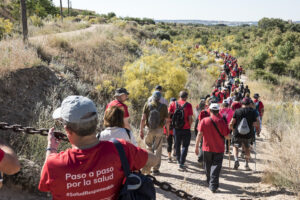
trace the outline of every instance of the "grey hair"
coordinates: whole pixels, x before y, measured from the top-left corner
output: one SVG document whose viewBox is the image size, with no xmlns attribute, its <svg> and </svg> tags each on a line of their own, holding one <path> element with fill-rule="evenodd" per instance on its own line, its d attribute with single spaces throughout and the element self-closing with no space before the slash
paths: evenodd
<svg viewBox="0 0 300 200">
<path fill-rule="evenodd" d="M 64 123 L 69 130 L 75 133 L 79 136 L 86 136 L 94 134 L 96 131 L 97 126 L 98 122 L 98 118 L 96 117 L 93 119 L 88 121 L 77 123 L 66 122 L 66 120 Z"/>
</svg>

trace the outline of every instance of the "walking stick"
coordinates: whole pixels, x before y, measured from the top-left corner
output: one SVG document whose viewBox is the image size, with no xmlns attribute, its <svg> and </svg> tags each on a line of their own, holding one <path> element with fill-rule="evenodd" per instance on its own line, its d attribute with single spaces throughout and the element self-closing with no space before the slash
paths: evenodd
<svg viewBox="0 0 300 200">
<path fill-rule="evenodd" d="M 254 143 L 254 147 L 255 159 L 255 173 L 256 171 L 256 139 Z"/>
<path fill-rule="evenodd" d="M 229 138 L 228 140 L 229 154 L 228 153 L 229 165 L 229 170 L 231 168 L 230 164 L 232 163 L 230 162 L 231 160 L 230 153 L 231 155 L 230 145 L 231 147 L 230 140 Z"/>
</svg>

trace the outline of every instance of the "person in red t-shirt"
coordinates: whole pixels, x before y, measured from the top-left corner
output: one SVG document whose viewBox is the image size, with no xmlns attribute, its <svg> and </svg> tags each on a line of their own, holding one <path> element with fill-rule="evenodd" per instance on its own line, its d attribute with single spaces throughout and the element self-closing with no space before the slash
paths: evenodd
<svg viewBox="0 0 300 200">
<path fill-rule="evenodd" d="M 256 105 L 256 109 L 259 113 L 260 127 L 261 129 L 262 125 L 262 120 L 264 112 L 264 105 L 259 99 L 260 97 L 258 93 L 257 93 L 253 95 L 254 99 L 254 104 Z"/>
<path fill-rule="evenodd" d="M 174 133 L 175 137 L 175 145 L 177 161 L 179 162 L 179 170 L 185 170 L 185 166 L 184 165 L 188 151 L 189 143 L 190 145 L 191 135 L 191 130 L 190 132 L 191 125 L 193 121 L 193 112 L 192 105 L 186 101 L 188 97 L 188 93 L 185 91 L 181 91 L 179 95 L 180 97 L 179 101 L 174 102 L 173 101 L 169 107 L 169 115 L 174 114 L 178 107 L 184 107 L 184 123 L 183 127 L 174 127 L 175 129 Z M 182 144 L 182 148 L 181 150 L 181 146 Z"/>
<path fill-rule="evenodd" d="M 172 120 L 172 116 L 173 115 L 169 116 L 169 125 L 170 124 L 169 129 L 169 134 L 167 137 L 167 129 L 165 125 L 164 128 L 164 135 L 166 135 L 167 139 L 167 146 L 168 158 L 168 162 L 171 163 L 172 161 L 172 157 L 171 155 L 173 143 L 174 140 L 173 127 L 170 123 L 171 122 Z M 170 99 L 170 105 L 171 103 L 176 101 L 176 97 L 175 99 L 174 97 Z M 175 148 L 175 143 L 174 141 L 174 146 L 173 155 L 176 155 Z"/>
<path fill-rule="evenodd" d="M 210 116 L 202 120 L 198 129 L 199 133 L 196 139 L 195 152 L 197 156 L 199 153 L 199 146 L 201 138 L 203 137 L 203 143 L 202 148 L 204 155 L 204 162 L 206 175 L 210 190 L 213 192 L 216 192 L 219 186 L 219 176 L 221 171 L 224 152 L 225 148 L 224 147 L 224 139 L 222 138 L 230 139 L 229 130 L 227 125 L 224 119 L 219 113 L 219 105 L 215 103 L 212 103 L 209 108 L 210 108 Z"/>
<path fill-rule="evenodd" d="M 220 75 L 220 78 L 222 82 L 222 86 L 224 87 L 225 85 L 226 77 L 226 73 L 223 69 Z"/>
<path fill-rule="evenodd" d="M 8 175 L 12 175 L 16 173 L 20 170 L 20 164 L 15 153 L 14 152 L 10 147 L 6 145 L 0 140 L 0 188 L 2 187 L 3 177 L 3 173 Z"/>
<path fill-rule="evenodd" d="M 125 177 L 118 152 L 113 143 L 109 141 L 99 141 L 96 137 L 96 128 L 98 123 L 97 110 L 95 105 L 90 99 L 80 96 L 68 96 L 62 103 L 61 107 L 55 110 L 52 117 L 62 122 L 68 138 L 73 148 L 57 153 L 59 142 L 54 135 L 54 128 L 50 129 L 48 135 L 48 143 L 45 162 L 41 174 L 39 186 L 39 190 L 45 192 L 51 192 L 54 200 L 82 200 L 107 199 L 116 200 Z M 130 166 L 130 170 L 138 170 L 147 165 L 154 165 L 157 161 L 156 156 L 121 139 L 117 139 L 121 142 Z"/>
<path fill-rule="evenodd" d="M 128 128 L 126 129 L 131 130 L 131 128 L 129 122 L 129 114 L 127 105 L 123 103 L 128 99 L 128 96 L 129 94 L 125 88 L 119 88 L 117 89 L 116 89 L 114 97 L 116 99 L 112 101 L 106 106 L 106 109 L 110 108 L 108 107 L 116 106 L 120 107 L 124 112 L 124 128 Z"/>
<path fill-rule="evenodd" d="M 242 107 L 242 103 L 240 101 L 242 100 L 238 97 L 240 96 L 235 95 L 234 98 L 235 98 L 231 106 L 231 107 L 233 111 L 233 112 L 238 109 Z"/>
</svg>

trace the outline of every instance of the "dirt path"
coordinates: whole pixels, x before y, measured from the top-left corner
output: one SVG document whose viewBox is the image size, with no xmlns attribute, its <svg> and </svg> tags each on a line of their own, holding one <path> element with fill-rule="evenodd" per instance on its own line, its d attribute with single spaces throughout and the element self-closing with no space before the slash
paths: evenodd
<svg viewBox="0 0 300 200">
<path fill-rule="evenodd" d="M 266 155 L 263 151 L 265 145 L 268 141 L 266 131 L 264 130 L 261 137 L 257 139 L 257 147 L 256 170 L 255 172 L 254 151 L 251 154 L 251 158 L 250 167 L 253 171 L 244 171 L 244 159 L 240 159 L 240 166 L 238 170 L 233 170 L 233 159 L 231 155 L 231 167 L 229 168 L 228 154 L 224 156 L 222 171 L 220 177 L 220 192 L 216 194 L 211 193 L 207 186 L 205 172 L 199 165 L 197 161 L 197 158 L 194 152 L 195 144 L 195 137 L 193 137 L 191 143 L 188 154 L 186 163 L 187 167 L 187 172 L 182 172 L 178 171 L 178 166 L 175 162 L 171 163 L 167 163 L 167 156 L 166 147 L 164 147 L 163 152 L 161 171 L 160 175 L 156 176 L 159 181 L 165 181 L 169 183 L 174 187 L 185 191 L 195 196 L 205 199 L 275 199 L 279 200 L 290 199 L 297 199 L 292 194 L 286 191 L 279 190 L 268 185 L 261 183 L 261 177 L 266 165 Z M 170 199 L 175 200 L 179 198 L 169 192 L 162 191 L 161 189 L 157 189 L 157 197 L 159 200 Z"/>
</svg>

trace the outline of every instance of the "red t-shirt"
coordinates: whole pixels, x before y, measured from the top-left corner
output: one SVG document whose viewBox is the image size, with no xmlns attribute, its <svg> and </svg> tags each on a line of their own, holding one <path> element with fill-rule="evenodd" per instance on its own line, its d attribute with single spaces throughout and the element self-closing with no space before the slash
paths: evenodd
<svg viewBox="0 0 300 200">
<path fill-rule="evenodd" d="M 208 110 L 202 110 L 198 116 L 199 123 L 198 124 L 198 128 L 200 123 L 204 118 L 205 118 L 210 116 L 209 112 L 209 108 Z"/>
<path fill-rule="evenodd" d="M 124 118 L 130 117 L 129 116 L 129 114 L 127 105 L 126 105 L 123 103 L 117 100 L 114 100 L 110 102 L 106 107 L 106 109 L 113 106 L 117 106 L 121 108 L 124 112 Z"/>
<path fill-rule="evenodd" d="M 43 167 L 39 186 L 39 190 L 45 192 L 51 191 L 54 200 L 60 199 L 61 200 L 89 200 L 102 199 L 113 200 L 117 199 L 118 195 L 124 176 L 122 166 L 118 152 L 113 143 L 109 141 L 101 141 L 99 144 L 91 148 L 82 150 L 78 149 L 67 149 L 66 151 L 49 155 Z M 129 143 L 124 140 L 119 140 L 122 144 L 131 170 L 139 170 L 146 164 L 148 157 L 148 153 L 144 150 Z"/>
<path fill-rule="evenodd" d="M 166 135 L 167 134 L 167 130 L 165 125 L 163 128 L 164 128 L 164 134 Z M 170 135 L 173 135 L 173 129 L 170 129 L 169 132 Z"/>
<path fill-rule="evenodd" d="M 231 72 L 231 76 L 234 77 L 236 77 L 237 74 L 235 70 L 232 70 Z"/>
<path fill-rule="evenodd" d="M 231 89 L 231 90 L 233 93 L 235 89 L 238 88 L 238 85 L 233 85 Z"/>
<path fill-rule="evenodd" d="M 203 151 L 219 153 L 223 153 L 225 148 L 224 147 L 224 141 L 221 137 L 216 129 L 213 124 L 210 117 L 207 117 L 200 122 L 200 127 L 199 125 L 198 131 L 203 133 L 203 140 L 202 149 Z M 223 136 L 227 136 L 229 134 L 229 130 L 227 125 L 226 125 L 225 121 L 219 113 L 218 116 L 213 115 L 211 116 L 213 120 L 217 126 L 220 132 Z"/>
<path fill-rule="evenodd" d="M 222 72 L 220 76 L 221 80 L 225 80 L 226 78 L 226 73 L 224 72 Z"/>
<path fill-rule="evenodd" d="M 0 162 L 1 162 L 3 158 L 5 153 L 4 152 L 0 147 Z"/>
<path fill-rule="evenodd" d="M 261 112 L 264 107 L 263 103 L 260 101 L 259 100 L 255 99 L 254 100 L 255 105 L 258 101 L 259 101 L 258 106 L 258 111 L 261 118 L 262 116 L 262 112 Z"/>
<path fill-rule="evenodd" d="M 222 103 L 224 98 L 224 94 L 221 92 L 216 93 L 216 96 L 219 97 L 219 102 L 217 103 Z"/>
<path fill-rule="evenodd" d="M 193 116 L 193 111 L 192 106 L 191 104 L 187 102 L 187 103 L 184 109 L 184 117 L 185 123 L 183 128 L 181 129 L 190 129 L 189 120 L 189 116 Z M 169 113 L 174 114 L 174 113 L 176 109 L 176 102 L 172 102 L 169 107 L 168 109 Z M 186 102 L 187 101 L 180 100 L 178 101 L 177 101 L 180 106 L 183 106 Z"/>
<path fill-rule="evenodd" d="M 234 101 L 231 106 L 232 110 L 234 111 L 242 107 L 242 104 L 240 102 Z"/>
</svg>

